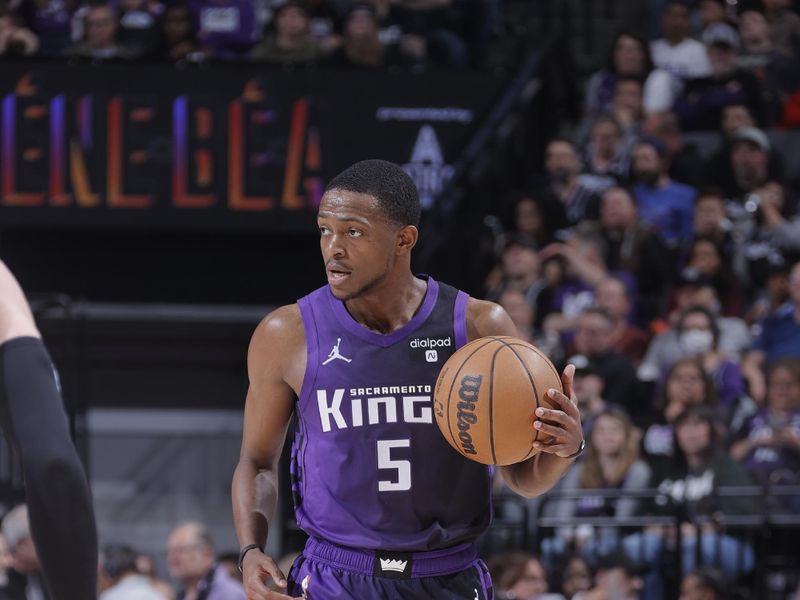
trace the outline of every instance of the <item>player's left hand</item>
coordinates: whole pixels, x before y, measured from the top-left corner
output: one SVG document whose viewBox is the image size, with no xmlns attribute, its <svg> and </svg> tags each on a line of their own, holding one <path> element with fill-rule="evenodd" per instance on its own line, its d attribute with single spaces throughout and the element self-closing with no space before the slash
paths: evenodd
<svg viewBox="0 0 800 600">
<path fill-rule="evenodd" d="M 537 419 L 534 423 L 534 428 L 544 435 L 544 439 L 550 438 L 548 442 L 540 441 L 534 442 L 533 447 L 538 451 L 556 455 L 562 458 L 570 457 L 579 450 L 583 437 L 580 415 L 577 405 L 577 399 L 573 390 L 574 365 L 569 364 L 565 369 L 561 377 L 564 392 L 554 389 L 548 390 L 547 395 L 558 404 L 559 409 L 553 409 L 540 406 L 536 411 Z"/>
</svg>

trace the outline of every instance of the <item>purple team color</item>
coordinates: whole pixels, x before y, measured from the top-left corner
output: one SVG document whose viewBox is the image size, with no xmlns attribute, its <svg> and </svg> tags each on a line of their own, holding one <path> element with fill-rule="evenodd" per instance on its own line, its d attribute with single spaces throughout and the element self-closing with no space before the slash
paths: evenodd
<svg viewBox="0 0 800 600">
<path fill-rule="evenodd" d="M 383 336 L 358 324 L 326 285 L 299 301 L 307 342 L 307 367 L 297 408 L 299 425 L 292 451 L 292 473 L 297 522 L 310 536 L 343 547 L 370 551 L 423 552 L 446 549 L 475 540 L 490 524 L 490 479 L 488 467 L 465 459 L 448 445 L 434 421 L 432 391 L 441 366 L 454 351 L 466 343 L 466 294 L 428 277 L 428 289 L 422 305 L 411 321 L 398 330 Z"/>
</svg>

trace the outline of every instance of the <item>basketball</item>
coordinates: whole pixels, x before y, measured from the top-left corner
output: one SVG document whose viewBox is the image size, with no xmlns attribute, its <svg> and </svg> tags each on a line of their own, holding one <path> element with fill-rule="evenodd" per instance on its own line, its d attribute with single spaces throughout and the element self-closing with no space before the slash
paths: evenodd
<svg viewBox="0 0 800 600">
<path fill-rule="evenodd" d="M 437 423 L 442 433 L 451 446 L 465 457 L 484 464 L 507 465 L 518 463 L 534 455 L 533 443 L 539 439 L 539 431 L 534 429 L 535 411 L 540 405 L 558 409 L 557 403 L 545 395 L 552 388 L 562 391 L 561 378 L 548 357 L 534 346 L 520 339 L 504 336 L 482 337 L 469 343 L 453 354 L 442 367 L 434 389 L 434 410 Z"/>
</svg>

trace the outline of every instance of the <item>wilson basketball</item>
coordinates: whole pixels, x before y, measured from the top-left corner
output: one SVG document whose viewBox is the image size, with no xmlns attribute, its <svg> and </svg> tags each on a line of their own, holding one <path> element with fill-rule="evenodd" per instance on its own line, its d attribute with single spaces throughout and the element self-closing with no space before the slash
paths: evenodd
<svg viewBox="0 0 800 600">
<path fill-rule="evenodd" d="M 545 395 L 550 388 L 562 390 L 560 376 L 550 360 L 536 347 L 522 340 L 512 337 L 482 337 L 469 343 L 453 354 L 443 366 L 437 380 L 434 392 L 434 411 L 439 428 L 450 445 L 467 458 L 485 464 L 508 465 L 520 462 L 534 455 L 533 442 L 542 437 L 541 441 L 546 443 L 548 437 L 534 429 L 535 411 L 540 405 L 557 408 L 556 402 Z"/>
</svg>

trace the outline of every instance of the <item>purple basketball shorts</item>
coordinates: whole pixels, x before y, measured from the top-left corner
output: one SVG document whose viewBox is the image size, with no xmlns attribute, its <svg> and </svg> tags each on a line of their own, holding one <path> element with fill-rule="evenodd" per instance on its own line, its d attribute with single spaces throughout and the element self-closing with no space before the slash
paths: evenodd
<svg viewBox="0 0 800 600">
<path fill-rule="evenodd" d="M 422 600 L 493 600 L 491 580 L 485 564 L 479 559 L 474 545 L 469 543 L 442 550 L 418 553 L 412 553 L 353 550 L 310 538 L 302 554 L 295 562 L 288 577 L 288 595 L 313 600 L 360 600 L 383 599 Z"/>
</svg>

